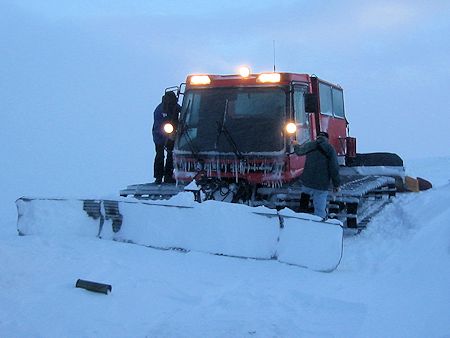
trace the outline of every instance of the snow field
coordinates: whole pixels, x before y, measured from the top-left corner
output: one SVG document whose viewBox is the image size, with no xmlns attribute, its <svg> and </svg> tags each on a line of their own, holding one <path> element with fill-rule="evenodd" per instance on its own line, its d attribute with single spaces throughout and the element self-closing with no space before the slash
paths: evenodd
<svg viewBox="0 0 450 338">
<path fill-rule="evenodd" d="M 41 234 L 18 236 L 14 233 L 15 221 L 2 222 L 0 233 L 0 337 L 219 337 L 448 337 L 450 332 L 450 291 L 450 188 L 447 169 L 433 170 L 440 183 L 430 191 L 400 195 L 378 215 L 359 236 L 345 238 L 343 259 L 339 267 L 334 273 L 322 273 L 269 261 L 224 257 L 193 252 L 185 253 L 147 248 L 143 246 L 103 240 L 81 234 L 68 236 Z M 77 278 L 112 284 L 113 290 L 108 296 L 74 288 Z M 427 178 L 425 165 L 422 176 Z"/>
</svg>

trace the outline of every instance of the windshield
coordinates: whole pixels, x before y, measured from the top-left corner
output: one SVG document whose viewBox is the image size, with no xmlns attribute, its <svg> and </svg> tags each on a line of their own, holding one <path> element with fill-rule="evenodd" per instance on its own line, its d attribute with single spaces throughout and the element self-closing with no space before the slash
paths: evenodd
<svg viewBox="0 0 450 338">
<path fill-rule="evenodd" d="M 284 145 L 282 132 L 286 107 L 286 93 L 280 88 L 244 88 L 220 88 L 191 90 L 185 94 L 181 115 L 181 132 L 177 142 L 177 149 L 189 151 L 193 149 L 200 151 L 212 151 L 232 153 L 272 152 L 282 150 Z"/>
</svg>

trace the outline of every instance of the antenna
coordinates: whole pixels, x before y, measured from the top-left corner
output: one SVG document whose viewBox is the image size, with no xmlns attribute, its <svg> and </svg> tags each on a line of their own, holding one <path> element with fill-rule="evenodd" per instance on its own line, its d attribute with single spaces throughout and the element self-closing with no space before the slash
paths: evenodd
<svg viewBox="0 0 450 338">
<path fill-rule="evenodd" d="M 275 59 L 276 61 L 275 56 L 275 40 L 273 40 L 273 69 L 274 73 L 276 70 L 276 66 Z"/>
</svg>

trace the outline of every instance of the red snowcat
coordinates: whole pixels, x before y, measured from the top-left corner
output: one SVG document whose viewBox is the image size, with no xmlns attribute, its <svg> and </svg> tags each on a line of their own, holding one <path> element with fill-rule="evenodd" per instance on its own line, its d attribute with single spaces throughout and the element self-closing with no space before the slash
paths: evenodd
<svg viewBox="0 0 450 338">
<path fill-rule="evenodd" d="M 341 260 L 344 229 L 360 230 L 405 185 L 403 161 L 398 155 L 389 153 L 360 154 L 356 152 L 356 138 L 348 136 L 348 123 L 345 112 L 342 87 L 310 75 L 276 72 L 251 74 L 248 70 L 238 75 L 189 75 L 183 85 L 166 89 L 175 92 L 183 102 L 177 128 L 168 124 L 165 129 L 175 139 L 174 160 L 176 184 L 137 184 L 120 191 L 121 198 L 109 199 L 19 198 L 16 203 L 18 210 L 18 230 L 20 235 L 70 233 L 75 235 L 84 234 L 167 250 L 196 251 L 228 256 L 272 260 L 322 271 L 333 271 Z M 338 154 L 342 185 L 339 193 L 329 195 L 327 221 L 311 214 L 312 207 L 307 195 L 302 194 L 301 176 L 306 158 L 293 153 L 293 142 L 301 144 L 315 139 L 320 131 L 328 132 L 330 142 Z M 49 224 L 60 224 L 60 229 L 48 229 Z"/>
<path fill-rule="evenodd" d="M 157 199 L 168 198 L 186 189 L 194 192 L 197 200 L 215 200 L 280 209 L 287 207 L 295 211 L 311 211 L 311 204 L 303 193 L 300 179 L 306 157 L 293 154 L 293 141 L 301 144 L 315 139 L 320 130 L 328 132 L 330 144 L 335 148 L 341 168 L 342 186 L 339 194 L 330 194 L 328 210 L 330 216 L 342 220 L 348 228 L 360 228 L 365 226 L 373 214 L 393 196 L 398 188 L 403 189 L 404 173 L 403 161 L 398 155 L 389 153 L 356 154 L 356 138 L 348 136 L 348 122 L 345 114 L 343 90 L 340 86 L 306 74 L 269 73 L 238 75 L 190 75 L 182 86 L 167 90 L 176 90 L 178 96 L 183 96 L 179 127 L 175 135 L 174 158 L 176 185 L 165 184 L 161 185 L 145 184 L 131 185 L 119 193 L 123 196 L 132 196 L 143 199 Z M 195 188 L 186 187 L 193 179 L 196 183 Z"/>
</svg>

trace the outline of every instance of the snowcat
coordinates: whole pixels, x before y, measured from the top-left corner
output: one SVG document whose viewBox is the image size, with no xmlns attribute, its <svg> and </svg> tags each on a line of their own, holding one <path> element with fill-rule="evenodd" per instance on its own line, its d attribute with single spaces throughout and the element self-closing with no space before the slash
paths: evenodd
<svg viewBox="0 0 450 338">
<path fill-rule="evenodd" d="M 182 191 L 192 191 L 197 201 L 214 200 L 280 209 L 286 207 L 298 212 L 311 210 L 311 204 L 303 192 L 300 178 L 306 158 L 293 153 L 293 142 L 301 144 L 315 139 L 320 131 L 328 131 L 330 143 L 336 151 L 341 167 L 342 186 L 339 194 L 331 194 L 328 207 L 330 216 L 341 219 L 348 228 L 361 228 L 365 226 L 375 211 L 395 195 L 397 188 L 403 189 L 404 175 L 403 161 L 398 155 L 389 153 L 356 154 L 356 138 L 348 135 L 348 122 L 345 115 L 343 89 L 339 86 L 307 74 L 280 73 L 244 74 L 247 75 L 189 75 L 185 84 L 168 90 L 176 90 L 178 96 L 183 96 L 179 127 L 175 136 L 174 160 L 176 185 L 139 184 L 129 186 L 120 192 L 121 197 L 132 196 L 139 199 L 168 199 Z M 192 180 L 196 183 L 195 187 L 186 187 Z M 172 126 L 166 129 L 172 131 Z"/>
<path fill-rule="evenodd" d="M 356 139 L 350 136 L 344 105 L 343 88 L 312 75 L 280 72 L 253 74 L 246 68 L 240 74 L 228 75 L 197 74 L 188 76 L 185 83 L 165 90 L 175 92 L 182 106 L 177 128 L 168 124 L 165 129 L 175 141 L 174 154 L 174 176 L 177 184 L 135 184 L 123 189 L 117 199 L 82 199 L 76 200 L 22 197 L 16 201 L 18 212 L 18 230 L 20 235 L 49 234 L 61 231 L 144 245 L 165 250 L 196 251 L 228 256 L 259 259 L 271 259 L 320 271 L 333 271 L 341 260 L 344 228 L 359 231 L 397 192 L 405 189 L 405 173 L 402 160 L 398 155 L 390 153 L 359 154 L 356 150 Z M 321 130 L 329 133 L 329 141 L 338 155 L 342 185 L 339 193 L 330 194 L 328 204 L 329 219 L 325 220 L 311 214 L 312 204 L 302 191 L 301 176 L 306 158 L 293 153 L 293 143 L 301 144 L 314 140 Z M 59 223 L 61 228 L 55 229 L 45 225 Z M 413 180 L 417 187 L 425 181 Z"/>
</svg>

